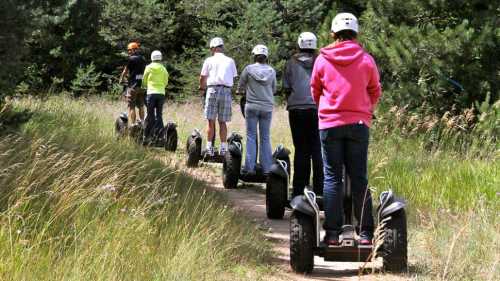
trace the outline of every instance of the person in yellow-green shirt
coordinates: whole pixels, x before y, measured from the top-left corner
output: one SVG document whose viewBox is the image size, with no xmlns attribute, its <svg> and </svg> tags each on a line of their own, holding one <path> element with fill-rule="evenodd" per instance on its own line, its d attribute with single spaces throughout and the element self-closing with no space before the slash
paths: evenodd
<svg viewBox="0 0 500 281">
<path fill-rule="evenodd" d="M 147 113 L 145 122 L 144 141 L 145 144 L 149 143 L 155 131 L 164 127 L 162 116 L 162 111 L 165 98 L 165 89 L 167 86 L 169 78 L 169 74 L 165 67 L 161 64 L 162 58 L 162 52 L 156 50 L 151 53 L 151 63 L 147 65 L 144 72 L 142 86 L 147 89 L 146 106 Z"/>
</svg>

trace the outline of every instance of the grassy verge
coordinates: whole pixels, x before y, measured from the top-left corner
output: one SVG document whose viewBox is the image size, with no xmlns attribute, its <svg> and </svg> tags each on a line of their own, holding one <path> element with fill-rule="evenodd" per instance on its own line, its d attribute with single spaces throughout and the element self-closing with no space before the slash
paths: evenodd
<svg viewBox="0 0 500 281">
<path fill-rule="evenodd" d="M 219 205 L 219 199 L 212 194 L 203 194 L 204 201 L 198 199 L 203 190 L 196 181 L 173 172 L 184 169 L 184 155 L 149 152 L 127 142 L 114 142 L 112 122 L 119 112 L 124 109 L 124 104 L 99 100 L 72 100 L 64 98 L 54 98 L 44 102 L 23 99 L 16 105 L 42 113 L 24 127 L 24 144 L 13 147 L 14 140 L 7 141 L 1 152 L 10 151 L 10 163 L 0 158 L 1 169 L 7 168 L 0 179 L 4 181 L 6 172 L 13 176 L 7 186 L 21 190 L 29 180 L 20 177 L 20 171 L 38 170 L 30 166 L 20 166 L 16 171 L 17 163 L 34 164 L 33 157 L 37 155 L 36 144 L 41 143 L 40 147 L 51 147 L 55 144 L 62 157 L 71 153 L 77 157 L 95 157 L 71 162 L 86 163 L 57 178 L 63 179 L 88 170 L 88 166 L 108 160 L 110 170 L 93 176 L 74 176 L 83 179 L 92 178 L 97 181 L 84 186 L 77 179 L 64 185 L 74 192 L 90 191 L 77 199 L 66 200 L 76 209 L 83 208 L 82 198 L 109 198 L 115 205 L 106 213 L 98 213 L 98 205 L 89 205 L 85 212 L 97 212 L 84 218 L 98 226 L 79 228 L 89 242 L 107 233 L 107 238 L 98 238 L 121 249 L 139 249 L 128 252 L 113 252 L 116 256 L 105 254 L 107 247 L 94 245 L 88 259 L 102 266 L 103 260 L 115 257 L 115 272 L 141 279 L 191 280 L 202 276 L 200 280 L 209 280 L 221 272 L 229 274 L 227 279 L 234 280 L 230 268 L 243 261 L 237 272 L 245 271 L 245 264 L 258 264 L 266 255 L 258 234 L 252 232 L 244 234 L 251 226 L 235 218 L 231 212 Z M 376 193 L 391 188 L 408 201 L 409 215 L 409 241 L 410 277 L 419 280 L 497 280 L 500 275 L 500 224 L 498 220 L 500 175 L 499 149 L 479 140 L 468 150 L 459 152 L 445 145 L 435 146 L 429 149 L 425 136 L 409 136 L 392 131 L 387 133 L 382 128 L 392 125 L 390 118 L 382 118 L 373 128 L 370 150 L 370 184 Z M 7 212 L 17 204 L 11 203 L 4 216 L 5 225 L 2 229 L 3 264 L 8 265 L 37 253 L 45 257 L 46 265 L 61 261 L 53 270 L 62 267 L 75 279 L 87 279 L 77 272 L 87 272 L 92 266 L 80 264 L 78 259 L 89 247 L 82 244 L 57 242 L 57 234 L 39 240 L 43 242 L 28 252 L 27 245 L 34 239 L 15 236 L 19 227 L 10 224 L 19 216 Z M 165 106 L 165 120 L 174 120 L 178 125 L 180 150 L 193 128 L 203 129 L 205 124 L 199 103 L 169 104 Z M 187 251 L 188 246 L 154 250 L 150 243 L 169 240 L 168 235 L 193 229 L 192 225 L 199 225 L 205 231 L 202 237 L 222 236 L 219 244 L 200 241 L 200 250 Z M 153 234 L 161 224 L 160 238 L 140 239 L 141 235 L 133 232 L 122 238 L 112 231 L 115 221 L 113 215 L 142 222 L 147 225 L 142 231 Z M 293 150 L 286 110 L 277 107 L 273 115 L 272 134 L 273 146 L 281 142 Z M 151 260 L 172 260 L 171 266 L 176 263 L 177 256 L 202 262 L 189 269 L 185 263 L 176 271 Z M 235 107 L 229 130 L 245 134 L 244 119 Z M 211 266 L 208 274 L 174 275 Z M 185 216 L 186 225 L 174 223 L 177 219 L 168 217 L 179 212 Z M 10 240 L 23 256 L 9 259 L 11 248 Z M 198 232 L 190 232 L 185 240 L 186 246 L 193 239 L 201 239 Z M 125 220 L 124 224 L 137 232 L 139 222 Z M 152 202 L 169 202 L 164 209 L 157 210 Z M 51 215 L 57 218 L 60 211 L 54 211 L 39 221 L 50 221 Z M 102 191 L 96 187 L 115 186 L 116 192 Z M 124 263 L 130 255 L 138 264 L 130 265 Z M 217 218 L 210 228 L 201 222 Z M 44 170 L 58 166 L 51 162 L 46 164 Z M 171 169 L 166 170 L 160 161 L 170 163 Z M 57 245 L 69 245 L 69 248 L 57 248 L 49 243 Z M 224 224 L 223 230 L 214 230 L 219 223 Z M 86 241 L 75 234 L 75 241 Z M 14 160 L 24 154 L 28 155 L 22 160 Z M 195 212 L 186 207 L 199 206 Z M 75 182 L 87 189 L 75 188 Z M 68 233 L 72 223 L 63 228 Z M 146 270 L 145 277 L 136 275 Z M 51 159 L 50 153 L 41 159 Z M 149 215 L 149 209 L 154 209 L 153 215 Z M 203 263 L 207 259 L 217 262 Z M 22 210 L 32 210 L 31 205 Z M 41 263 L 39 271 L 45 266 Z"/>
<path fill-rule="evenodd" d="M 239 217 L 225 205 L 225 201 L 216 194 L 206 191 L 202 183 L 172 168 L 167 168 L 146 151 L 126 141 L 116 143 L 111 128 L 112 120 L 102 117 L 103 109 L 96 104 L 93 108 L 83 101 L 56 98 L 45 102 L 26 100 L 17 105 L 35 112 L 20 134 L 3 136 L 0 140 L 0 185 L 2 189 L 0 200 L 0 280 L 243 280 L 263 278 L 269 271 L 260 265 L 269 257 L 268 245 L 254 226 Z"/>
<path fill-rule="evenodd" d="M 488 158 L 476 158 L 466 154 L 460 154 L 444 149 L 429 151 L 423 149 L 419 140 L 411 139 L 399 140 L 393 136 L 375 140 L 371 149 L 370 164 L 370 183 L 377 192 L 391 187 L 399 195 L 407 200 L 410 218 L 409 245 L 410 273 L 416 277 L 433 280 L 496 280 L 500 275 L 499 263 L 500 259 L 500 226 L 498 218 L 500 207 L 498 192 L 500 184 L 500 162 L 495 154 Z"/>
</svg>

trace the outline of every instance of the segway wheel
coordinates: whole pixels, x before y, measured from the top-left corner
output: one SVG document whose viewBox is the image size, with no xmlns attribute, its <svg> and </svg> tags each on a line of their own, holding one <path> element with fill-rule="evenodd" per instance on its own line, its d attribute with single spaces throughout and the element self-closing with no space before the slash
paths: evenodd
<svg viewBox="0 0 500 281">
<path fill-rule="evenodd" d="M 285 211 L 285 207 L 287 198 L 287 192 L 286 179 L 280 178 L 276 176 L 271 175 L 267 180 L 266 189 L 266 214 L 269 219 L 283 219 Z"/>
<path fill-rule="evenodd" d="M 233 189 L 237 187 L 238 182 L 240 174 L 241 163 L 241 159 L 242 158 L 233 156 L 229 151 L 225 155 L 223 165 L 223 184 L 224 188 L 229 189 Z"/>
<path fill-rule="evenodd" d="M 144 133 L 144 129 L 142 126 L 142 124 L 133 124 L 129 129 L 129 135 L 134 141 L 135 142 L 140 145 L 142 144 L 143 135 Z"/>
<path fill-rule="evenodd" d="M 187 167 L 197 167 L 201 157 L 201 140 L 199 141 L 191 136 L 190 136 L 187 141 L 186 149 L 187 153 L 187 161 L 186 163 Z"/>
<path fill-rule="evenodd" d="M 176 125 L 173 123 L 168 123 L 165 130 L 166 131 L 165 142 L 165 150 L 175 152 L 177 148 L 178 136 L 176 128 Z"/>
<path fill-rule="evenodd" d="M 313 217 L 304 214 L 297 211 L 294 211 L 291 216 L 290 221 L 290 263 L 293 271 L 300 274 L 313 272 L 314 264 L 314 240 L 315 235 Z"/>
<path fill-rule="evenodd" d="M 404 272 L 407 268 L 407 224 L 405 210 L 402 209 L 391 215 L 391 219 L 386 222 L 384 229 L 385 235 L 382 247 L 383 267 L 386 271 L 395 272 Z"/>
<path fill-rule="evenodd" d="M 117 137 L 118 138 L 122 138 L 126 136 L 128 123 L 121 119 L 123 118 L 118 117 L 115 122 L 115 133 Z"/>
</svg>

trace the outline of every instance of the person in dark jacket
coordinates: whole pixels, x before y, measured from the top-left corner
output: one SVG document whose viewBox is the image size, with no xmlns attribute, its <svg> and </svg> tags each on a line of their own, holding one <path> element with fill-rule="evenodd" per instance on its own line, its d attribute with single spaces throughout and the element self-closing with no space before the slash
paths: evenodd
<svg viewBox="0 0 500 281">
<path fill-rule="evenodd" d="M 285 92 L 287 96 L 287 109 L 289 113 L 289 120 L 295 152 L 294 158 L 293 189 L 293 196 L 302 195 L 305 186 L 310 186 L 311 170 L 311 166 L 313 174 L 312 185 L 315 193 L 321 195 L 323 188 L 323 168 L 318 126 L 318 116 L 317 107 L 311 95 L 310 88 L 310 78 L 315 59 L 315 54 L 317 46 L 317 38 L 312 32 L 305 32 L 300 34 L 298 41 L 299 52 L 293 55 L 288 61 L 285 68 L 283 84 Z"/>
</svg>

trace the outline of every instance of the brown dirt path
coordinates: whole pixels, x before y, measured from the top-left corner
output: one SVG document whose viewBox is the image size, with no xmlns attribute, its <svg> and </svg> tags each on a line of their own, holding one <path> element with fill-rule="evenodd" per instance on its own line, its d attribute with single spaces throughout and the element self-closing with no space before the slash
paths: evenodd
<svg viewBox="0 0 500 281">
<path fill-rule="evenodd" d="M 193 176 L 204 181 L 216 191 L 224 194 L 235 210 L 240 212 L 255 222 L 273 244 L 277 255 L 274 260 L 275 264 L 279 269 L 281 277 L 275 276 L 283 280 L 305 281 L 308 280 L 343 280 L 412 280 L 408 275 L 396 275 L 380 273 L 381 262 L 369 263 L 365 265 L 367 269 L 365 274 L 359 274 L 361 267 L 365 264 L 354 262 L 326 262 L 321 258 L 315 256 L 315 266 L 312 274 L 306 275 L 299 275 L 292 272 L 289 263 L 289 221 L 290 211 L 287 211 L 283 220 L 273 220 L 267 219 L 265 211 L 265 194 L 263 185 L 249 184 L 243 184 L 240 182 L 237 189 L 229 190 L 223 188 L 221 180 L 221 165 L 203 163 L 202 166 L 196 169 L 185 169 L 184 171 Z M 370 274 L 373 268 L 376 274 Z"/>
</svg>

